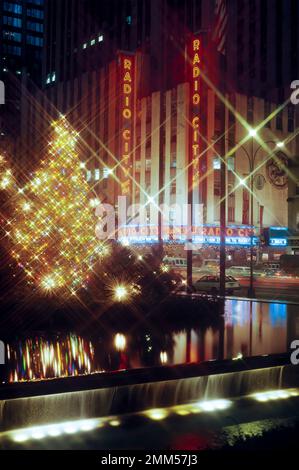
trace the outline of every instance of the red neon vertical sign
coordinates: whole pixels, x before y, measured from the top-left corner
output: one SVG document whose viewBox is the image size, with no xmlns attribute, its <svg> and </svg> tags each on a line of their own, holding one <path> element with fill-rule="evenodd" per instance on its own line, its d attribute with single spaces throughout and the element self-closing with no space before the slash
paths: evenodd
<svg viewBox="0 0 299 470">
<path fill-rule="evenodd" d="M 121 91 L 120 92 L 120 147 L 121 169 L 121 189 L 122 195 L 130 196 L 132 192 L 132 180 L 131 178 L 132 170 L 133 133 L 134 93 L 135 61 L 135 57 L 131 55 L 120 54 L 119 58 L 120 70 Z"/>
<path fill-rule="evenodd" d="M 200 141 L 200 107 L 201 103 L 200 90 L 200 68 L 201 62 L 200 58 L 201 54 L 201 41 L 199 37 L 193 37 L 189 49 L 188 58 L 190 66 L 189 68 L 190 72 L 190 124 L 191 128 L 190 137 L 190 155 L 192 159 L 193 175 L 193 189 L 199 187 L 200 172 L 199 169 Z"/>
</svg>

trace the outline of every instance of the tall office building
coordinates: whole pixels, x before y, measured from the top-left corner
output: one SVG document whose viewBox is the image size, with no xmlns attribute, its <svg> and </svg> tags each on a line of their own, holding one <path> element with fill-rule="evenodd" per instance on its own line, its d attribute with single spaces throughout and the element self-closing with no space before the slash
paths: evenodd
<svg viewBox="0 0 299 470">
<path fill-rule="evenodd" d="M 44 25 L 44 0 L 15 0 L 8 1 L 0 0 L 0 79 L 4 82 L 5 86 L 6 101 L 4 106 L 0 107 L 1 125 L 1 134 L 0 147 L 2 150 L 8 147 L 13 155 L 17 150 L 15 144 L 20 136 L 21 122 L 22 93 L 27 93 L 27 88 L 30 84 L 41 85 L 42 60 Z"/>
</svg>

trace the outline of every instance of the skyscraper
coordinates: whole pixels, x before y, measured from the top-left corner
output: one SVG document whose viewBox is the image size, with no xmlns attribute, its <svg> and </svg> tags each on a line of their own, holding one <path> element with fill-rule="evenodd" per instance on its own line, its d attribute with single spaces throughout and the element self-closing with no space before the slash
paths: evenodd
<svg viewBox="0 0 299 470">
<path fill-rule="evenodd" d="M 42 57 L 43 45 L 44 23 L 44 0 L 26 0 L 8 1 L 0 0 L 0 79 L 5 83 L 6 99 L 6 104 L 0 108 L 1 116 L 1 139 L 0 144 L 3 148 L 10 144 L 14 145 L 20 134 L 20 129 L 22 89 L 21 83 L 25 85 L 33 83 L 38 86 L 41 85 Z M 1 143 L 5 138 L 5 144 Z M 26 93 L 25 87 L 22 92 Z"/>
</svg>

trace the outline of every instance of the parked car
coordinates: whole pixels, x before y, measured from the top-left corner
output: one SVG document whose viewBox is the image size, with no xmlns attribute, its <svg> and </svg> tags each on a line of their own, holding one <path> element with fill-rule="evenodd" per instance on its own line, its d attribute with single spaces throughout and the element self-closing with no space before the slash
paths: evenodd
<svg viewBox="0 0 299 470">
<path fill-rule="evenodd" d="M 204 275 L 194 283 L 194 288 L 195 292 L 203 292 L 210 293 L 214 295 L 218 295 L 220 288 L 220 277 L 216 275 Z M 231 294 L 236 290 L 239 290 L 241 287 L 239 283 L 236 279 L 231 276 L 226 276 L 225 281 L 225 287 L 226 293 Z"/>
</svg>

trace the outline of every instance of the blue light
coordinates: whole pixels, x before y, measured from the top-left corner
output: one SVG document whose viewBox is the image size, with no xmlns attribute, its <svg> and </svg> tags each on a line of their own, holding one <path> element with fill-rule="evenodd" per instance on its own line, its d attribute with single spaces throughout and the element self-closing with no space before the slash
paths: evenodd
<svg viewBox="0 0 299 470">
<path fill-rule="evenodd" d="M 269 312 L 270 322 L 272 327 L 276 326 L 285 326 L 286 322 L 287 310 L 287 305 L 285 304 L 271 303 L 269 308 Z"/>
</svg>

